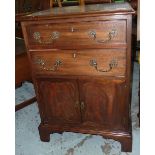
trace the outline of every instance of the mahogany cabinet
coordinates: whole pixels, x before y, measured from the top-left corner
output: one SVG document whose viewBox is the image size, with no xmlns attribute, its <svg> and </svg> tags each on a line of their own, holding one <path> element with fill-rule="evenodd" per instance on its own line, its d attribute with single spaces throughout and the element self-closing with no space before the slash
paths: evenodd
<svg viewBox="0 0 155 155">
<path fill-rule="evenodd" d="M 65 131 L 77 132 L 101 135 L 106 138 L 111 138 L 121 142 L 122 146 L 122 151 L 130 152 L 132 149 L 132 137 L 130 111 L 131 79 L 131 42 L 132 20 L 132 15 L 134 11 L 128 3 L 120 3 L 118 4 L 113 3 L 109 4 L 97 4 L 91 5 L 56 8 L 51 9 L 31 14 L 23 17 L 22 28 L 29 58 L 40 113 L 41 121 L 39 128 L 40 137 L 42 141 L 49 141 L 51 133 L 56 132 L 61 133 Z"/>
</svg>

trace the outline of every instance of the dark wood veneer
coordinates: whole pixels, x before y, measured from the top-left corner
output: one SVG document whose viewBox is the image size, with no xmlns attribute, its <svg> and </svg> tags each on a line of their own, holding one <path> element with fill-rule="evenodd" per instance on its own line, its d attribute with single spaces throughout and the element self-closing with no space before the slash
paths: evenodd
<svg viewBox="0 0 155 155">
<path fill-rule="evenodd" d="M 74 46 L 81 48 L 104 48 L 105 46 L 112 47 L 110 46 L 115 46 L 118 44 L 126 44 L 126 20 L 108 20 L 106 21 L 102 20 L 104 21 L 88 22 L 75 22 L 58 24 L 48 23 L 49 24 L 45 23 L 40 24 L 40 22 L 36 22 L 35 24 L 29 25 L 27 27 L 27 32 L 29 37 L 28 40 L 29 44 L 28 44 L 30 49 L 38 49 L 38 47 L 42 49 L 61 48 L 65 49 L 64 48 L 68 49 L 68 47 L 73 49 L 76 47 Z M 100 41 L 107 40 L 109 36 L 108 36 L 111 31 L 115 30 L 117 34 L 113 37 L 111 42 L 107 42 L 103 43 L 98 41 Z M 59 38 L 54 40 L 55 41 L 48 41 L 52 32 L 59 32 Z M 39 32 L 40 34 L 41 39 L 40 40 L 45 43 L 41 43 L 34 38 L 33 36 L 35 32 Z M 90 35 L 91 31 L 96 33 L 96 40 L 94 40 L 93 36 Z"/>
<path fill-rule="evenodd" d="M 94 76 L 92 75 L 108 76 L 125 77 L 126 73 L 126 50 L 124 49 L 88 49 L 84 50 L 61 50 L 43 51 L 39 51 L 31 52 L 31 58 L 33 62 L 33 66 L 34 72 L 37 75 L 85 75 Z M 90 65 L 90 60 L 96 60 L 99 69 L 105 70 L 109 69 L 109 64 L 112 60 L 116 60 L 116 62 L 118 65 L 118 67 L 114 68 L 109 72 L 98 72 L 95 68 Z M 54 64 L 56 60 L 61 60 L 62 64 L 59 67 L 57 71 L 53 72 L 46 70 L 43 69 L 43 66 L 38 64 L 38 60 L 42 60 L 46 63 L 45 64 L 44 66 L 48 69 L 50 69 L 53 64 Z"/>
<path fill-rule="evenodd" d="M 31 66 L 37 98 L 41 119 L 41 123 L 39 129 L 40 137 L 42 141 L 49 141 L 51 133 L 56 132 L 61 133 L 65 131 L 77 132 L 101 135 L 106 138 L 111 138 L 120 141 L 122 145 L 122 151 L 128 152 L 132 151 L 132 136 L 130 112 L 131 91 L 131 87 L 130 83 L 131 79 L 131 35 L 132 15 L 134 12 L 128 3 L 122 4 L 102 4 L 94 5 L 93 10 L 91 6 L 82 6 L 69 8 L 70 14 L 66 8 L 60 8 L 37 13 L 23 17 L 22 28 Z M 88 33 L 91 30 L 95 31 L 97 35 L 93 38 L 89 38 Z M 109 63 L 112 59 L 117 60 L 117 65 Z M 117 34 L 115 37 L 111 36 L 115 33 L 110 31 L 116 28 Z M 57 32 L 61 34 L 61 37 L 54 33 L 53 37 L 52 32 Z M 50 35 L 54 38 L 51 43 L 49 37 Z M 60 59 L 62 64 L 55 61 Z M 93 67 L 89 60 L 93 60 L 93 66 Z M 102 39 L 102 43 L 97 42 Z M 37 39 L 39 33 L 39 39 Z"/>
</svg>

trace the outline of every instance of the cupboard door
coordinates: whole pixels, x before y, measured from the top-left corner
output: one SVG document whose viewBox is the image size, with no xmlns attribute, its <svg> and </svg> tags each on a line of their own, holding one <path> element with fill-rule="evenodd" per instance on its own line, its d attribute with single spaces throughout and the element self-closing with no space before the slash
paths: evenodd
<svg viewBox="0 0 155 155">
<path fill-rule="evenodd" d="M 126 106 L 126 91 L 124 86 L 125 86 L 124 82 L 120 80 L 102 80 L 92 79 L 90 80 L 79 80 L 80 90 L 80 97 L 81 103 L 80 101 L 81 106 L 82 118 L 83 124 L 88 125 L 95 125 L 104 126 L 108 128 L 119 129 L 124 129 L 126 124 L 124 124 L 123 119 L 126 114 L 127 114 L 125 109 L 129 109 Z"/>
<path fill-rule="evenodd" d="M 79 103 L 79 97 L 77 84 L 76 80 L 56 79 L 42 79 L 38 81 L 39 91 L 39 102 L 41 109 L 46 116 L 44 116 L 46 121 L 53 123 L 76 123 L 81 122 L 80 108 Z"/>
</svg>

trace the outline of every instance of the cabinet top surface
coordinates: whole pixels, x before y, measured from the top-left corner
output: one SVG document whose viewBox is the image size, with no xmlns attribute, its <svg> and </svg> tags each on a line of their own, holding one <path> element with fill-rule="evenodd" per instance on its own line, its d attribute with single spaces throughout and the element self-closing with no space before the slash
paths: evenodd
<svg viewBox="0 0 155 155">
<path fill-rule="evenodd" d="M 104 14 L 111 13 L 117 14 L 130 13 L 134 13 L 134 11 L 130 5 L 130 4 L 126 2 L 124 3 L 110 3 L 98 4 L 79 6 L 74 6 L 62 7 L 50 8 L 50 9 L 37 12 L 23 16 L 22 20 L 32 20 L 45 19 L 58 18 L 62 17 L 61 18 L 69 16 L 80 15 Z"/>
</svg>

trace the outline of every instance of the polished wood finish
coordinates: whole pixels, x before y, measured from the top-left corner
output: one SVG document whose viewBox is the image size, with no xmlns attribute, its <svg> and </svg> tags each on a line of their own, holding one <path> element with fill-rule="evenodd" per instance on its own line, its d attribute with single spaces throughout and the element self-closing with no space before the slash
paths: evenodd
<svg viewBox="0 0 155 155">
<path fill-rule="evenodd" d="M 51 5 L 50 0 L 15 0 L 15 15 L 16 13 L 15 20 L 15 33 L 16 37 L 24 38 L 23 37 L 23 36 L 20 23 L 21 17 L 27 14 L 31 14 L 30 13 L 42 10 L 51 8 Z"/>
<path fill-rule="evenodd" d="M 137 11 L 138 5 L 138 0 L 128 0 L 130 3 L 133 9 Z"/>
<path fill-rule="evenodd" d="M 122 109 L 124 109 L 123 105 L 126 100 L 125 98 L 126 94 L 125 87 L 125 83 L 121 80 L 104 80 L 103 78 L 99 79 L 98 79 L 92 78 L 94 79 L 89 79 L 79 80 L 79 83 L 81 95 L 81 102 L 85 102 L 85 107 L 81 110 L 82 112 L 82 118 L 83 124 L 88 125 L 98 126 L 106 128 L 115 130 L 119 130 L 127 128 L 127 126 L 125 126 L 125 123 L 121 123 L 126 119 L 124 116 L 125 111 Z"/>
<path fill-rule="evenodd" d="M 126 50 L 124 49 L 89 49 L 85 50 L 62 50 L 42 51 L 36 51 L 31 53 L 31 57 L 33 65 L 33 69 L 35 73 L 35 74 L 44 75 L 95 75 L 113 76 L 120 77 L 125 77 L 126 71 Z M 111 61 L 116 60 L 117 65 L 118 66 L 110 70 L 109 72 L 101 72 L 97 71 L 94 67 L 90 65 L 90 60 L 96 60 L 99 69 L 105 71 L 109 69 L 109 63 L 111 63 Z M 45 70 L 47 69 L 53 68 L 54 64 L 56 60 L 60 60 L 62 63 L 58 68 L 56 71 L 49 70 Z M 44 67 L 39 63 L 38 62 L 39 60 L 43 60 L 46 62 L 45 63 Z"/>
<path fill-rule="evenodd" d="M 39 129 L 40 137 L 42 141 L 50 141 L 50 133 L 56 132 L 61 133 L 65 131 L 77 132 L 101 135 L 106 138 L 111 138 L 121 142 L 122 146 L 122 151 L 128 152 L 132 151 L 132 135 L 130 109 L 131 97 L 131 41 L 132 19 L 133 10 L 128 3 L 121 3 L 117 4 L 106 4 L 90 5 L 52 9 L 37 13 L 36 13 L 23 17 L 22 27 L 25 41 L 33 75 L 34 82 L 41 119 L 41 123 Z M 89 33 L 89 30 L 96 30 L 96 34 L 92 33 Z M 110 63 L 111 59 L 116 60 L 115 63 Z M 49 38 L 50 32 L 52 33 L 50 40 Z M 115 29 L 117 33 L 112 32 Z M 97 42 L 101 39 L 101 43 Z"/>
<path fill-rule="evenodd" d="M 20 39 L 16 39 L 15 42 L 15 49 L 16 47 L 15 52 L 15 86 L 17 87 L 21 85 L 23 81 L 32 81 L 30 66 L 28 59 L 28 57 L 26 52 L 25 43 L 24 45 L 24 40 Z"/>
<path fill-rule="evenodd" d="M 34 98 L 31 98 L 15 106 L 15 111 L 17 111 L 27 106 L 32 104 L 37 100 L 36 97 L 32 97 Z"/>
<path fill-rule="evenodd" d="M 125 45 L 126 43 L 126 20 L 114 20 L 110 21 L 82 22 L 76 23 L 78 22 L 68 23 L 64 24 L 64 23 L 57 25 L 59 24 L 45 22 L 40 24 L 36 23 L 27 26 L 28 37 L 28 49 L 43 48 L 49 49 L 54 48 L 65 48 L 67 49 L 69 47 L 73 49 L 75 46 L 81 48 L 104 48 L 105 46 L 109 47 L 114 46 L 118 46 L 118 44 Z M 58 37 L 55 39 L 50 39 L 51 35 L 56 32 L 58 33 Z M 109 40 L 109 33 L 113 33 L 112 32 L 116 33 L 111 39 L 109 42 L 108 38 Z M 37 39 L 36 33 L 40 33 L 37 35 L 40 35 L 40 39 Z M 95 33 L 94 35 L 90 33 Z"/>
<path fill-rule="evenodd" d="M 45 118 L 44 122 L 49 121 L 62 123 L 71 122 L 77 123 L 81 121 L 80 119 L 79 102 L 79 97 L 77 85 L 76 80 L 55 80 L 51 79 L 47 81 L 46 79 L 44 80 L 42 80 L 38 81 L 39 93 L 41 97 L 40 98 L 40 102 L 42 102 L 44 104 L 45 108 L 45 113 L 47 120 Z M 68 110 L 66 110 L 66 108 L 63 107 L 67 107 Z"/>
<path fill-rule="evenodd" d="M 70 2 L 72 1 L 66 2 L 59 2 L 62 0 L 58 0 L 58 2 L 53 2 L 53 0 L 15 0 L 15 11 L 16 15 L 15 19 L 16 23 L 15 28 L 15 32 L 17 37 L 23 38 L 21 27 L 20 23 L 18 22 L 22 19 L 20 17 L 30 13 L 42 10 L 47 9 L 54 7 L 69 6 L 78 5 L 79 3 L 83 5 L 85 1 L 85 4 L 89 4 L 106 3 L 111 3 L 111 0 L 84 0 L 86 1 L 82 0 L 77 0 L 77 3 L 76 1 Z"/>
<path fill-rule="evenodd" d="M 131 6 L 127 3 L 105 3 L 107 4 L 103 4 L 85 5 L 84 7 L 82 6 L 76 6 L 57 8 L 51 8 L 47 10 L 43 11 L 41 11 L 26 15 L 22 17 L 21 21 L 27 21 L 25 20 L 31 21 L 31 24 L 34 23 L 39 20 L 43 19 L 43 21 L 46 20 L 51 20 L 49 19 L 54 18 L 49 22 L 58 23 L 62 23 L 64 18 L 66 21 L 63 22 L 67 23 L 68 21 L 72 22 L 75 22 L 75 19 L 70 17 L 76 17 L 77 22 L 79 21 L 83 22 L 84 21 L 91 21 L 94 19 L 92 18 L 91 20 L 87 17 L 95 17 L 99 19 L 104 17 L 102 17 L 103 14 L 108 15 L 112 14 L 119 15 L 121 11 L 124 14 L 133 14 L 135 13 Z M 117 19 L 117 16 L 114 16 L 110 18 Z M 81 19 L 80 17 L 86 17 L 88 18 Z M 41 22 L 42 22 L 41 20 L 38 24 Z M 55 21 L 53 20 L 58 19 Z M 58 20 L 61 19 L 61 21 Z M 104 20 L 106 17 L 105 15 L 105 17 Z M 78 19 L 80 18 L 80 20 Z M 123 20 L 123 17 L 122 18 Z M 47 22 L 48 24 L 48 21 Z"/>
</svg>

